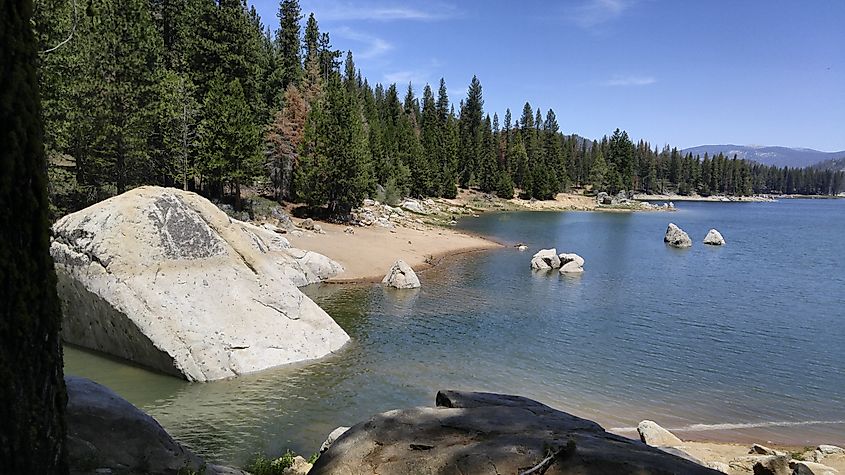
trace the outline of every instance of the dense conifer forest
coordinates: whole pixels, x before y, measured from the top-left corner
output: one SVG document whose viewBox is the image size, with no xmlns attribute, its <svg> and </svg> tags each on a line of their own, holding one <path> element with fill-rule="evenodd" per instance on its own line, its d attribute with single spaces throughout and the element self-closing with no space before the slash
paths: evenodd
<svg viewBox="0 0 845 475">
<path fill-rule="evenodd" d="M 616 193 L 621 190 L 740 195 L 763 193 L 835 194 L 845 189 L 845 172 L 768 167 L 726 156 L 690 156 L 668 146 L 661 148 L 643 141 L 635 142 L 621 129 L 597 141 L 562 133 L 554 110 L 537 108 L 527 102 L 514 114 L 508 109 L 500 116 L 485 110 L 482 83 L 474 76 L 456 103 L 445 81 L 425 86 L 419 98 L 411 85 L 371 84 L 355 65 L 353 54 L 334 50 L 329 32 L 322 31 L 313 13 L 305 18 L 297 0 L 282 0 L 278 12 L 281 27 L 274 33 L 264 26 L 255 9 L 239 0 L 41 0 L 37 6 L 35 26 L 41 47 L 40 75 L 52 200 L 56 213 L 70 212 L 140 184 L 158 184 L 198 191 L 212 199 L 229 200 L 239 209 L 244 188 L 256 189 L 279 200 L 303 202 L 341 216 L 370 194 L 454 197 L 461 186 L 510 198 L 518 191 L 524 198 L 551 199 L 558 192 L 580 187 Z"/>
</svg>

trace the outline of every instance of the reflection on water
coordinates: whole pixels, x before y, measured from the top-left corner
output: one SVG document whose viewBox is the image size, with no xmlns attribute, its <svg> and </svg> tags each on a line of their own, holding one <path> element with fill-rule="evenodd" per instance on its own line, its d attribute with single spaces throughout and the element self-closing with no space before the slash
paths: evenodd
<svg viewBox="0 0 845 475">
<path fill-rule="evenodd" d="M 493 236 L 504 242 L 527 242 L 529 253 L 509 248 L 454 257 L 421 275 L 422 289 L 400 292 L 372 284 L 313 286 L 305 289 L 353 338 L 339 353 L 313 364 L 281 368 L 218 383 L 192 384 L 67 347 L 65 371 L 97 379 L 152 414 L 175 436 L 212 460 L 239 464 L 255 452 L 277 453 L 288 447 L 303 453 L 313 452 L 335 426 L 353 424 L 376 412 L 413 405 L 431 405 L 438 389 L 451 388 L 523 394 L 623 431 L 648 417 L 691 438 L 767 440 L 791 444 L 845 443 L 845 324 L 845 274 L 839 262 L 845 248 L 845 201 L 790 201 L 774 204 L 681 204 L 682 210 L 674 214 L 532 213 L 491 214 L 460 223 L 468 230 Z M 535 249 L 553 246 L 585 257 L 585 274 L 576 276 L 531 272 L 527 263 Z M 688 231 L 696 244 L 689 251 L 666 248 L 661 237 L 670 219 Z M 710 227 L 718 227 L 729 242 L 723 249 L 699 244 Z"/>
</svg>

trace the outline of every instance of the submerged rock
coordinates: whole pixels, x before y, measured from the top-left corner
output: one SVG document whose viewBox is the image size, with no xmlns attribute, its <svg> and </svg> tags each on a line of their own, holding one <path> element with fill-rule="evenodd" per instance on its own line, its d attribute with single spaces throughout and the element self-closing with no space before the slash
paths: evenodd
<svg viewBox="0 0 845 475">
<path fill-rule="evenodd" d="M 643 420 L 638 424 L 637 429 L 639 435 L 642 442 L 650 446 L 658 447 L 659 446 L 676 446 L 684 444 L 679 438 L 653 421 L 647 420 Z"/>
<path fill-rule="evenodd" d="M 715 229 L 710 229 L 703 241 L 704 244 L 718 246 L 725 245 L 726 243 L 723 237 L 719 231 Z"/>
<path fill-rule="evenodd" d="M 229 218 L 209 201 L 196 194 L 170 188 L 140 187 L 59 219 L 54 225 L 51 252 L 55 262 L 64 316 L 62 334 L 65 341 L 122 358 L 193 381 L 215 380 L 324 356 L 342 347 L 350 339 L 336 322 L 296 287 L 324 279 L 343 269 L 339 264 L 319 254 L 290 248 L 287 240 L 274 232 Z"/>
<path fill-rule="evenodd" d="M 607 432 L 594 422 L 559 411 L 527 398 L 499 394 L 440 391 L 436 398 L 437 408 L 422 407 L 384 412 L 352 427 L 317 459 L 310 475 L 336 474 L 353 475 L 378 473 L 382 475 L 417 473 L 491 473 L 512 474 L 525 473 L 553 475 L 584 473 L 611 474 L 621 473 L 654 474 L 713 474 L 717 472 L 630 439 Z"/>
<path fill-rule="evenodd" d="M 385 285 L 399 289 L 408 289 L 419 288 L 421 285 L 417 276 L 411 267 L 401 259 L 395 262 L 384 278 L 382 282 Z"/>
<path fill-rule="evenodd" d="M 551 249 L 544 249 L 539 251 L 532 256 L 531 265 L 532 269 L 537 270 L 555 269 L 561 267 L 561 262 L 556 250 L 553 248 Z"/>
<path fill-rule="evenodd" d="M 572 273 L 582 273 L 583 271 L 584 259 L 579 255 L 572 253 L 563 253 L 558 256 L 561 263 L 560 274 Z"/>
<path fill-rule="evenodd" d="M 673 223 L 669 223 L 664 239 L 665 242 L 674 247 L 683 248 L 687 248 L 692 246 L 692 242 L 688 234 L 676 225 Z"/>
</svg>

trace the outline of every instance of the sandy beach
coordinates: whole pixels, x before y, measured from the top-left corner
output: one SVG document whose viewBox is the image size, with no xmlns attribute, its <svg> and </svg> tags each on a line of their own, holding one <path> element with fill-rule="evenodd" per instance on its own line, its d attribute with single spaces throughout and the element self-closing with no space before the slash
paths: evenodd
<svg viewBox="0 0 845 475">
<path fill-rule="evenodd" d="M 416 229 L 404 227 L 386 228 L 377 226 L 363 227 L 353 227 L 354 234 L 345 233 L 346 226 L 328 223 L 319 223 L 326 234 L 306 233 L 299 236 L 287 235 L 293 247 L 314 251 L 330 257 L 343 265 L 345 271 L 329 281 L 334 283 L 345 282 L 380 282 L 391 266 L 396 260 L 401 259 L 418 271 L 428 268 L 445 256 L 500 247 L 498 243 L 479 237 L 469 235 L 447 228 L 427 226 L 422 229 Z"/>
</svg>

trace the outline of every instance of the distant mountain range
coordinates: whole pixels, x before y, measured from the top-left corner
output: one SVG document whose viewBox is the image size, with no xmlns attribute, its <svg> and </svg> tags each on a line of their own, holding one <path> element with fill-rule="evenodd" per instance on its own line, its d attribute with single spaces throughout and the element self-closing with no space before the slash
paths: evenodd
<svg viewBox="0 0 845 475">
<path fill-rule="evenodd" d="M 706 153 L 711 156 L 721 153 L 730 158 L 735 155 L 739 158 L 749 160 L 768 165 L 795 167 L 804 167 L 819 164 L 824 161 L 839 162 L 840 170 L 845 163 L 845 151 L 833 152 L 825 152 L 804 148 L 792 148 L 776 146 L 746 146 L 727 144 L 725 145 L 705 145 L 684 149 L 683 152 L 702 156 Z M 830 166 L 837 166 L 834 162 Z"/>
<path fill-rule="evenodd" d="M 845 171 L 845 156 L 842 157 L 844 158 L 825 160 L 825 161 L 814 164 L 813 167 L 822 170 Z"/>
</svg>

